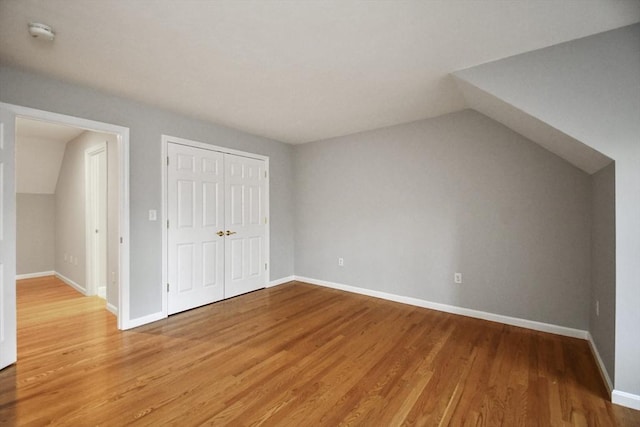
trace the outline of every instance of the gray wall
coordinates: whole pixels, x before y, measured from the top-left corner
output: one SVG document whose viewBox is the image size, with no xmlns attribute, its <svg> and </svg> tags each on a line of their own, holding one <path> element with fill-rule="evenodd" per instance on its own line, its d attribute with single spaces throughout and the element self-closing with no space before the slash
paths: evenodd
<svg viewBox="0 0 640 427">
<path fill-rule="evenodd" d="M 161 209 L 161 135 L 166 134 L 200 141 L 239 150 L 270 156 L 270 195 L 271 281 L 293 275 L 293 258 L 292 147 L 286 144 L 241 132 L 230 128 L 189 118 L 97 91 L 28 72 L 2 66 L 0 70 L 0 101 L 113 124 L 130 128 L 130 201 L 131 263 L 130 286 L 131 318 L 137 318 L 161 311 L 161 293 L 163 288 L 161 282 L 161 222 L 148 220 L 148 209 Z"/>
<path fill-rule="evenodd" d="M 87 139 L 89 133 L 85 132 L 73 140 L 67 143 L 60 169 L 56 189 L 56 271 L 77 284 L 86 291 L 85 222 L 85 185 L 84 150 L 100 142 Z"/>
<path fill-rule="evenodd" d="M 115 135 L 86 131 L 67 143 L 56 187 L 56 217 L 55 228 L 56 238 L 55 263 L 56 271 L 75 282 L 86 291 L 86 239 L 85 154 L 86 150 L 102 143 L 107 143 L 108 218 L 108 254 L 107 269 L 109 282 L 107 288 L 107 300 L 114 308 L 118 306 L 117 282 L 111 283 L 112 273 L 118 272 L 118 248 L 119 244 L 118 221 L 118 183 L 117 140 Z"/>
<path fill-rule="evenodd" d="M 640 141 L 640 24 L 622 28 L 483 65 L 461 72 L 466 80 L 520 110 L 575 138 L 615 160 L 616 206 L 616 313 L 615 389 L 640 397 L 640 340 L 637 335 L 640 322 L 640 227 Z"/>
<path fill-rule="evenodd" d="M 592 176 L 592 229 L 591 280 L 592 284 L 591 295 L 591 304 L 589 328 L 591 334 L 611 380 L 614 381 L 615 353 L 615 308 L 616 282 L 615 269 L 616 265 L 615 236 L 615 162 L 611 164 Z M 596 312 L 596 302 L 599 302 L 599 316 Z"/>
<path fill-rule="evenodd" d="M 55 196 L 51 194 L 35 194 L 17 193 L 16 201 L 17 216 L 16 220 L 17 236 L 17 256 L 17 275 L 55 271 L 54 255 L 55 251 Z"/>
<path fill-rule="evenodd" d="M 318 279 L 494 313 L 587 330 L 590 287 L 590 237 L 591 183 L 588 175 L 537 145 L 471 109 L 436 118 L 295 147 L 296 213 L 296 275 Z M 463 272 L 464 284 L 453 283 L 453 272 Z M 344 267 L 337 267 L 337 257 L 344 257 Z"/>
</svg>

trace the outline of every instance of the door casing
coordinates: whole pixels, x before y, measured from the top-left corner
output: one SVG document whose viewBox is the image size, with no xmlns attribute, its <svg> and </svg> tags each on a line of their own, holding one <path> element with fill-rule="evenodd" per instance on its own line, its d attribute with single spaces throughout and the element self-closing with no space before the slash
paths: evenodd
<svg viewBox="0 0 640 427">
<path fill-rule="evenodd" d="M 128 329 L 140 325 L 130 318 L 130 230 L 129 219 L 130 215 L 129 198 L 129 128 L 102 122 L 12 104 L 0 103 L 0 107 L 8 110 L 17 117 L 34 120 L 38 120 L 80 128 L 97 132 L 109 133 L 117 135 L 119 190 L 119 207 L 118 218 L 120 226 L 120 241 L 118 258 L 119 262 L 118 281 L 119 286 L 118 299 L 117 325 L 119 329 Z M 15 140 L 4 142 L 12 144 L 15 149 Z M 12 285 L 15 286 L 15 279 Z"/>
</svg>

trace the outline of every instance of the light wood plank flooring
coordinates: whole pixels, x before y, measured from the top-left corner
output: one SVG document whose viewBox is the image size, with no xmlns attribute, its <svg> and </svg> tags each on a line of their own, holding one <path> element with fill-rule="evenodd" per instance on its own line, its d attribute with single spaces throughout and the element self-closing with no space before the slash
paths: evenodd
<svg viewBox="0 0 640 427">
<path fill-rule="evenodd" d="M 54 278 L 24 280 L 18 283 L 19 364 L 0 371 L 0 425 L 122 426 L 127 425 L 261 425 L 322 426 L 351 425 L 378 426 L 413 425 L 491 426 L 640 425 L 640 412 L 611 404 L 586 342 L 470 318 L 458 316 L 295 282 L 256 292 L 177 315 L 131 331 L 117 331 L 115 318 L 104 309 L 104 302 L 96 297 L 84 297 Z"/>
</svg>

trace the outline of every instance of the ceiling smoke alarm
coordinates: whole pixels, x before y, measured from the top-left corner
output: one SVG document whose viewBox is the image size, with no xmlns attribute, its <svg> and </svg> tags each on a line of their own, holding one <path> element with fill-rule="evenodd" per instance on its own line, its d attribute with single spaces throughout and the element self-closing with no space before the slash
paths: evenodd
<svg viewBox="0 0 640 427">
<path fill-rule="evenodd" d="M 29 23 L 28 28 L 29 26 L 29 32 L 32 37 L 37 38 L 42 38 L 51 41 L 55 38 L 55 34 L 50 26 L 40 23 Z"/>
</svg>

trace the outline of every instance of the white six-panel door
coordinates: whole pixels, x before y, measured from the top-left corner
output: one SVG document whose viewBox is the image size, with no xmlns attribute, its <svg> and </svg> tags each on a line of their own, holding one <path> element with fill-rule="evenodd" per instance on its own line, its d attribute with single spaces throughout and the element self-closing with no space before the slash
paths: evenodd
<svg viewBox="0 0 640 427">
<path fill-rule="evenodd" d="M 0 369 L 15 363 L 17 358 L 16 322 L 15 255 L 15 173 L 14 169 L 15 163 L 14 157 L 15 141 L 15 114 L 3 108 L 0 108 Z"/>
<path fill-rule="evenodd" d="M 225 244 L 225 299 L 264 287 L 266 279 L 265 240 L 266 223 L 265 200 L 266 178 L 264 161 L 233 155 L 225 154 L 225 222 L 227 233 Z"/>
<path fill-rule="evenodd" d="M 168 315 L 262 288 L 266 285 L 266 174 L 265 161 L 169 142 L 167 174 L 168 205 Z"/>
<path fill-rule="evenodd" d="M 223 155 L 217 152 L 176 144 L 168 144 L 168 252 L 168 315 L 223 299 L 224 295 L 224 236 L 222 235 L 224 226 L 224 182 Z"/>
</svg>

